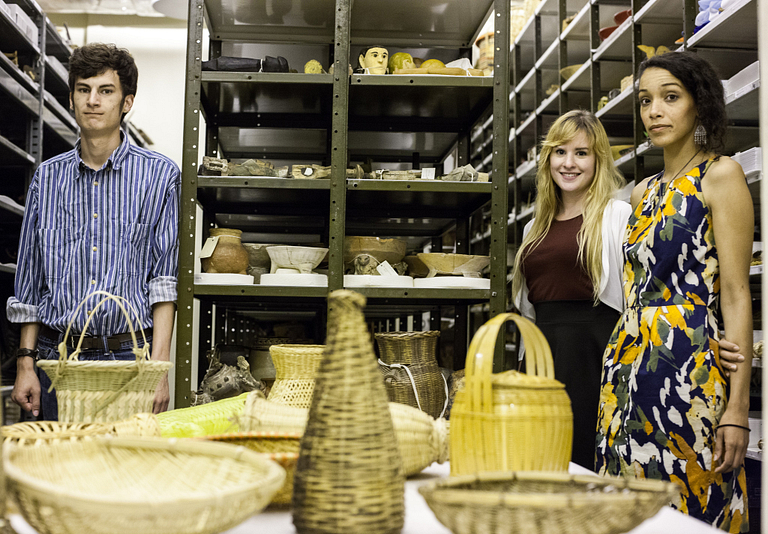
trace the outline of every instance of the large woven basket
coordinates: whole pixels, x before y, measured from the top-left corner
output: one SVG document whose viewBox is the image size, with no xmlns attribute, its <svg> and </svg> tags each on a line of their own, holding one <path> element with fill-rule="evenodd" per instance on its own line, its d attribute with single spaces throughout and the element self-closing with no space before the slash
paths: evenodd
<svg viewBox="0 0 768 534">
<path fill-rule="evenodd" d="M 36 365 L 48 375 L 52 383 L 49 391 L 56 389 L 59 422 L 107 422 L 123 420 L 141 412 L 151 412 L 156 388 L 163 377 L 172 366 L 171 362 L 151 360 L 145 337 L 143 347 L 139 348 L 133 324 L 121 301 L 132 307 L 126 300 L 98 290 L 82 301 L 73 315 L 75 317 L 83 305 L 98 294 L 104 297 L 93 308 L 94 312 L 108 300 L 115 301 L 126 317 L 133 340 L 135 361 L 78 361 L 84 335 L 94 314 L 89 315 L 75 350 L 68 356 L 66 342 L 59 343 L 59 360 L 40 360 Z M 64 336 L 69 339 L 71 321 Z"/>
<path fill-rule="evenodd" d="M 253 432 L 239 432 L 230 434 L 221 434 L 213 436 L 207 436 L 205 439 L 243 446 L 258 453 L 264 454 L 283 467 L 286 471 L 285 483 L 273 497 L 270 505 L 282 506 L 290 504 L 293 490 L 293 480 L 297 459 L 298 461 L 301 433 Z"/>
<path fill-rule="evenodd" d="M 170 440 L 143 438 L 104 438 L 84 441 L 53 443 L 44 447 L 7 447 L 5 465 L 9 491 L 27 522 L 41 534 L 203 534 L 220 532 L 236 525 L 264 508 L 285 480 L 285 470 L 265 457 L 241 447 L 191 440 Z"/>
<path fill-rule="evenodd" d="M 653 480 L 630 480 L 549 472 L 488 472 L 447 478 L 423 486 L 418 489 L 440 522 L 455 534 L 526 534 L 541 533 L 574 534 L 615 534 L 628 532 L 672 501 L 679 492 L 674 484 Z"/>
<path fill-rule="evenodd" d="M 541 331 L 530 321 L 516 314 L 509 313 L 495 316 L 479 329 L 472 340 L 467 354 L 464 389 L 458 391 L 451 413 L 450 455 L 452 475 L 470 474 L 482 471 L 566 471 L 571 457 L 573 418 L 570 402 L 563 384 L 554 379 L 554 367 L 550 349 Z M 510 371 L 492 375 L 492 364 L 497 335 L 501 327 L 509 320 L 516 322 L 526 348 L 526 374 Z"/>
<path fill-rule="evenodd" d="M 238 396 L 208 403 L 202 405 L 178 409 L 160 413 L 157 417 L 162 437 L 198 437 L 228 433 L 239 432 L 241 429 L 238 422 L 243 412 L 246 400 L 250 393 L 244 393 Z M 259 390 L 258 394 L 263 395 Z"/>
<path fill-rule="evenodd" d="M 276 372 L 276 378 L 269 394 L 269 399 L 275 402 L 303 408 L 309 408 L 314 388 L 316 373 L 323 355 L 324 345 L 302 345 L 281 344 L 270 346 L 269 350 Z"/>
<path fill-rule="evenodd" d="M 389 400 L 418 408 L 435 418 L 442 417 L 446 411 L 448 392 L 447 383 L 437 364 L 436 357 L 437 341 L 440 331 L 426 331 L 424 332 L 388 332 L 375 334 L 380 356 L 379 362 Z"/>
<path fill-rule="evenodd" d="M 442 463 L 448 460 L 449 426 L 445 419 L 435 420 L 420 410 L 402 404 L 390 402 L 388 405 L 391 416 L 405 475 L 410 476 L 417 474 L 434 462 Z M 255 393 L 250 393 L 240 423 L 241 428 L 245 431 L 303 434 L 309 414 L 307 410 L 274 403 Z"/>
<path fill-rule="evenodd" d="M 151 414 L 138 414 L 129 419 L 112 423 L 62 423 L 54 421 L 29 421 L 1 427 L 3 441 L 15 443 L 20 446 L 39 446 L 66 441 L 75 441 L 91 439 L 97 436 L 111 435 L 121 437 L 160 437 L 160 427 L 155 416 Z"/>
</svg>

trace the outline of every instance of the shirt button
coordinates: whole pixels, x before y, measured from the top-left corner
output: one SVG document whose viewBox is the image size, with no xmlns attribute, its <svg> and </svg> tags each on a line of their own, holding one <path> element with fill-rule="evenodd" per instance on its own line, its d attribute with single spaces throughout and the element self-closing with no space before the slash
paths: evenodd
<svg viewBox="0 0 768 534">
<path fill-rule="evenodd" d="M 94 186 L 98 186 L 99 184 L 99 182 L 98 181 L 94 181 L 93 184 Z"/>
<path fill-rule="evenodd" d="M 91 310 L 87 310 L 87 314 L 90 316 L 92 313 L 92 311 Z"/>
<path fill-rule="evenodd" d="M 97 218 L 98 216 L 97 212 L 96 214 L 95 212 L 93 215 L 94 218 Z"/>
<path fill-rule="evenodd" d="M 91 282 L 91 285 L 95 285 L 96 283 L 95 279 L 94 281 L 93 279 Z"/>
<path fill-rule="evenodd" d="M 97 251 L 97 247 L 95 246 L 91 249 L 95 252 Z"/>
</svg>

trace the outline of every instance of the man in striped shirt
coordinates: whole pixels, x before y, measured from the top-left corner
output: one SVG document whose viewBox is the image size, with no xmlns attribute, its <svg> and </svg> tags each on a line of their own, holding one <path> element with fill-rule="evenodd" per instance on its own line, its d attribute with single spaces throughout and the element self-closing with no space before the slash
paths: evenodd
<svg viewBox="0 0 768 534">
<path fill-rule="evenodd" d="M 180 186 L 179 169 L 168 157 L 132 145 L 119 125 L 133 104 L 139 72 L 129 52 L 111 45 L 93 43 L 75 50 L 70 59 L 70 105 L 81 133 L 75 149 L 45 161 L 36 171 L 28 192 L 20 242 L 14 297 L 8 299 L 7 312 L 10 322 L 21 323 L 20 349 L 17 353 L 17 376 L 11 399 L 37 417 L 42 408 L 43 419 L 58 419 L 55 392 L 49 393 L 50 379 L 35 366 L 36 359 L 58 359 L 57 345 L 64 340 L 71 353 L 90 318 L 79 359 L 134 359 L 129 324 L 113 300 L 96 307 L 101 296 L 93 296 L 76 312 L 79 303 L 98 289 L 125 298 L 138 313 L 132 324 L 145 329 L 153 360 L 169 360 L 174 320 L 178 264 L 178 218 Z M 156 413 L 168 409 L 169 391 L 167 375 L 158 386 L 153 408 Z M 65 331 L 71 322 L 71 333 L 65 338 Z"/>
</svg>

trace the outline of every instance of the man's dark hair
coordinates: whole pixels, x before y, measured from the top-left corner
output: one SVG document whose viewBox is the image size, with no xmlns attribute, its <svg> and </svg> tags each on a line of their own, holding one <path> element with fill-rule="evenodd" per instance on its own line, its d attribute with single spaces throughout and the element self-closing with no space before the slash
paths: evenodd
<svg viewBox="0 0 768 534">
<path fill-rule="evenodd" d="M 69 84 L 70 92 L 74 93 L 75 82 L 78 78 L 87 79 L 101 74 L 110 69 L 116 72 L 120 81 L 123 99 L 129 95 L 135 95 L 137 90 L 138 70 L 131 54 L 125 49 L 118 48 L 113 44 L 91 43 L 75 49 L 69 59 Z"/>
<path fill-rule="evenodd" d="M 637 78 L 638 81 L 647 68 L 660 68 L 666 70 L 682 82 L 685 88 L 693 97 L 699 121 L 706 130 L 707 141 L 702 149 L 720 154 L 725 147 L 724 140 L 727 130 L 727 117 L 723 87 L 720 77 L 710 63 L 696 54 L 688 51 L 683 52 L 671 52 L 644 60 L 639 67 Z"/>
</svg>

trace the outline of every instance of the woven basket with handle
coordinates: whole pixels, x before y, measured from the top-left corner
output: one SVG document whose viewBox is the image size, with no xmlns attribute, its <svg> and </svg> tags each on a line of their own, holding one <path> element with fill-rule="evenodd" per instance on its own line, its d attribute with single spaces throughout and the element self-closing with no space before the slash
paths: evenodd
<svg viewBox="0 0 768 534">
<path fill-rule="evenodd" d="M 550 349 L 541 331 L 530 321 L 516 314 L 509 313 L 496 316 L 481 327 L 473 338 L 467 353 L 464 390 L 458 391 L 451 413 L 450 457 L 452 475 L 470 474 L 482 471 L 511 471 L 527 470 L 566 471 L 571 455 L 573 420 L 570 401 L 563 384 L 554 379 L 554 367 Z M 526 374 L 510 371 L 492 375 L 492 366 L 497 335 L 501 327 L 508 321 L 516 322 L 526 348 Z"/>
<path fill-rule="evenodd" d="M 434 418 L 438 418 L 444 415 L 447 404 L 448 389 L 446 381 L 439 369 L 436 359 L 436 347 L 440 331 L 427 331 L 423 332 L 394 332 L 376 333 L 375 337 L 380 353 L 379 363 L 387 392 L 390 401 L 405 404 L 422 410 Z"/>
<path fill-rule="evenodd" d="M 275 381 L 269 393 L 269 399 L 275 402 L 303 408 L 309 408 L 312 398 L 317 370 L 323 355 L 324 345 L 279 344 L 270 346 L 269 350 L 276 372 Z"/>
<path fill-rule="evenodd" d="M 142 412 L 151 412 L 155 391 L 161 379 L 172 366 L 171 362 L 150 360 L 149 347 L 145 337 L 143 347 L 139 348 L 132 320 L 122 303 L 132 306 L 124 299 L 99 290 L 85 298 L 74 313 L 73 318 L 90 298 L 99 295 L 104 296 L 93 308 L 93 312 L 109 300 L 115 301 L 126 318 L 133 342 L 136 359 L 131 361 L 79 361 L 83 338 L 94 313 L 89 315 L 75 350 L 68 356 L 66 342 L 59 343 L 59 360 L 40 360 L 36 365 L 48 375 L 52 383 L 49 391 L 56 389 L 59 422 L 109 422 L 122 420 Z M 69 338 L 71 321 L 64 338 Z"/>
</svg>

